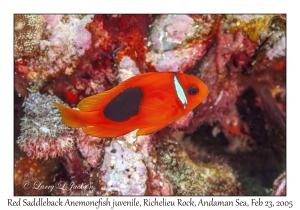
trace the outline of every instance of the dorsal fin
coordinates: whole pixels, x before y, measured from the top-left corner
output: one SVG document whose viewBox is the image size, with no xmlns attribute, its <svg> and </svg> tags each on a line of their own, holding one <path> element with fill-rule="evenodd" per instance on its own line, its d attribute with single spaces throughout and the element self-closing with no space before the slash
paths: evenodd
<svg viewBox="0 0 300 210">
<path fill-rule="evenodd" d="M 109 90 L 103 92 L 83 99 L 78 103 L 77 107 L 82 111 L 94 111 L 98 110 L 102 107 L 106 105 L 108 102 L 122 91 L 129 87 L 130 87 L 131 83 L 139 77 L 140 75 L 137 76 L 133 77 L 116 86 Z"/>
<path fill-rule="evenodd" d="M 82 99 L 78 104 L 77 107 L 82 111 L 95 111 L 100 109 L 101 105 L 102 104 L 106 104 L 105 102 L 109 100 L 110 100 L 110 94 L 113 93 L 112 89 L 107 91 Z"/>
<path fill-rule="evenodd" d="M 157 72 L 150 72 L 148 73 L 142 74 L 132 77 L 120 84 L 116 86 L 111 89 L 101 93 L 85 98 L 79 102 L 80 103 L 76 106 L 82 111 L 96 111 L 102 108 L 113 98 L 121 92 L 130 87 L 148 84 L 150 78 L 151 82 L 158 80 L 156 78 L 158 74 Z M 162 73 L 158 73 L 162 75 L 164 74 Z"/>
</svg>

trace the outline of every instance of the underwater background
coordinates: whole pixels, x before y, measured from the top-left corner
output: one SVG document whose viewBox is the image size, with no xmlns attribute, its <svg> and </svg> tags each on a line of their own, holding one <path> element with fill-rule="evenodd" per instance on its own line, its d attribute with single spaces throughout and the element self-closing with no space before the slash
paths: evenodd
<svg viewBox="0 0 300 210">
<path fill-rule="evenodd" d="M 15 14 L 14 19 L 14 177 L 14 195 L 286 195 L 286 16 L 281 14 L 221 15 L 166 15 L 131 15 L 127 14 L 115 15 L 45 15 Z M 51 102 L 56 101 L 74 108 L 83 98 L 103 92 L 134 76 L 154 71 L 161 72 L 180 72 L 196 76 L 206 84 L 209 90 L 209 96 L 192 111 L 162 130 L 149 135 L 136 137 L 134 132 L 115 138 L 100 138 L 87 135 L 80 129 L 69 128 L 62 122 L 59 110 Z M 55 186 L 53 189 L 45 186 Z"/>
</svg>

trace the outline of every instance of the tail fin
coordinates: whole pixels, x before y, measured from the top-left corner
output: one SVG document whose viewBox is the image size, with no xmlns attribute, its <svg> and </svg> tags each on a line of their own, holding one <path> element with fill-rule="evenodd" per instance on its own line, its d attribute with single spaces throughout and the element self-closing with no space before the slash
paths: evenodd
<svg viewBox="0 0 300 210">
<path fill-rule="evenodd" d="M 84 127 L 86 126 L 83 120 L 82 119 L 82 115 L 81 111 L 72 109 L 56 102 L 54 102 L 52 103 L 60 109 L 63 122 L 68 126 L 74 128 L 79 128 Z"/>
</svg>

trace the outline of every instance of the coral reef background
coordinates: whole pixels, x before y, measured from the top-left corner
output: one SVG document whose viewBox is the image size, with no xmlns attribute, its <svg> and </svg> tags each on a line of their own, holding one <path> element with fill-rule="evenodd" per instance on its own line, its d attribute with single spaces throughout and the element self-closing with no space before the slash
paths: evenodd
<svg viewBox="0 0 300 210">
<path fill-rule="evenodd" d="M 25 15 L 19 14 L 14 16 L 14 175 L 14 195 L 286 195 L 286 16 L 277 14 L 259 15 L 126 15 Z M 81 129 L 71 129 L 61 121 L 59 110 L 52 104 L 54 100 L 74 108 L 81 99 L 107 90 L 133 76 L 152 71 L 160 71 L 182 72 L 195 75 L 207 85 L 210 91 L 208 98 L 191 112 L 169 126 L 153 134 L 136 138 L 134 132 L 114 139 L 92 137 L 84 134 Z M 24 189 L 24 182 L 51 184 L 59 187 L 51 190 Z M 73 183 L 81 184 L 88 187 L 68 190 Z"/>
</svg>

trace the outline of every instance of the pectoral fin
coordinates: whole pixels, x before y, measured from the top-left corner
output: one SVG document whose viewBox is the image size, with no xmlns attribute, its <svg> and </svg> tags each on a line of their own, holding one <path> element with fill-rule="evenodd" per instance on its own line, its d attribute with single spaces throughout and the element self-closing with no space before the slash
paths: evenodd
<svg viewBox="0 0 300 210">
<path fill-rule="evenodd" d="M 170 106 L 164 101 L 158 98 L 154 98 L 154 97 L 152 98 L 148 97 L 151 99 L 149 100 L 142 105 L 141 108 L 147 109 L 147 111 L 158 111 L 165 112 Z"/>
<path fill-rule="evenodd" d="M 140 107 L 140 111 L 139 116 L 142 118 L 147 119 L 147 121 L 151 124 L 156 123 L 160 123 L 160 125 L 165 125 L 170 124 L 166 122 L 175 114 L 176 114 L 177 110 L 176 104 L 174 102 L 174 97 L 173 97 L 169 94 L 162 91 L 157 91 L 147 95 L 143 101 Z"/>
</svg>

